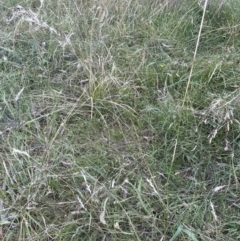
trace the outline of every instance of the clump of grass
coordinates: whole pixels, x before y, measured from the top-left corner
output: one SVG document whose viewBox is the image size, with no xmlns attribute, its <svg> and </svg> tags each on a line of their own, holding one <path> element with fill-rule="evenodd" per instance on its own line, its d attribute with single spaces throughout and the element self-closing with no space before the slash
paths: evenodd
<svg viewBox="0 0 240 241">
<path fill-rule="evenodd" d="M 238 208 L 239 144 L 239 76 L 238 35 L 239 3 L 235 0 L 217 3 L 213 1 L 208 5 L 204 17 L 202 6 L 195 1 L 180 1 L 174 5 L 167 1 L 149 1 L 135 0 L 126 2 L 106 1 L 24 1 L 20 3 L 12 0 L 2 5 L 0 13 L 2 26 L 0 57 L 1 75 L 0 99 L 1 169 L 0 209 L 1 215 L 0 228 L 5 240 L 170 240 L 239 240 Z"/>
</svg>

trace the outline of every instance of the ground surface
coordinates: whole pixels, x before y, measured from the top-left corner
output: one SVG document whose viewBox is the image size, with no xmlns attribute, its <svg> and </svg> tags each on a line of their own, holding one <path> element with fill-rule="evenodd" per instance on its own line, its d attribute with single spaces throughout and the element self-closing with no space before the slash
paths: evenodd
<svg viewBox="0 0 240 241">
<path fill-rule="evenodd" d="M 240 4 L 238 0 L 223 1 L 218 3 L 210 2 L 206 10 L 194 0 L 187 0 L 175 5 L 163 1 L 149 0 L 118 1 L 114 0 L 80 0 L 24 1 L 11 0 L 1 3 L 0 14 L 0 83 L 0 186 L 1 231 L 6 240 L 50 241 L 97 240 L 115 241 L 119 240 L 168 241 L 180 240 L 233 241 L 240 240 L 240 193 L 239 189 L 240 125 Z"/>
</svg>

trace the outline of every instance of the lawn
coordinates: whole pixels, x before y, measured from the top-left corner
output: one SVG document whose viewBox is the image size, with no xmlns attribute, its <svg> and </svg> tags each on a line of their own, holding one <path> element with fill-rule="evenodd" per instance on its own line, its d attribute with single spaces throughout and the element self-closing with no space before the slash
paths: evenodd
<svg viewBox="0 0 240 241">
<path fill-rule="evenodd" d="M 13 241 L 101 241 L 233 241 L 240 240 L 240 38 L 240 0 L 211 0 L 201 4 L 196 0 L 165 1 L 161 0 L 51 0 L 8 0 L 0 4 L 0 206 L 0 240 Z"/>
</svg>

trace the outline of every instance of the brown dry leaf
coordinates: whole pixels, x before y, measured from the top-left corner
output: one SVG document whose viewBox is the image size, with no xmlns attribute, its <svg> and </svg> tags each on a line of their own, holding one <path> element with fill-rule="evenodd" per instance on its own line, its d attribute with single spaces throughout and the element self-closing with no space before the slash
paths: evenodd
<svg viewBox="0 0 240 241">
<path fill-rule="evenodd" d="M 1 226 L 0 229 L 0 240 L 3 240 L 3 231 Z"/>
<path fill-rule="evenodd" d="M 114 228 L 118 230 L 121 230 L 118 222 L 117 222 L 114 224 Z"/>
<path fill-rule="evenodd" d="M 107 224 L 105 220 L 106 205 L 108 200 L 108 198 L 107 198 L 104 203 L 103 210 L 101 213 L 99 219 L 100 217 L 100 222 L 105 225 Z"/>
<path fill-rule="evenodd" d="M 213 203 L 210 201 L 210 206 L 212 210 L 211 209 L 212 216 L 213 214 L 214 221 L 218 222 L 216 221 L 218 221 L 218 217 L 217 217 Z"/>
<path fill-rule="evenodd" d="M 142 138 L 148 142 L 152 141 L 153 137 L 146 136 L 142 136 L 144 137 Z"/>
<path fill-rule="evenodd" d="M 17 102 L 20 97 L 20 96 L 22 93 L 24 89 L 24 86 L 17 94 L 14 99 L 15 102 Z"/>
<path fill-rule="evenodd" d="M 218 186 L 213 189 L 213 192 L 217 192 L 224 188 L 226 185 L 222 185 L 224 186 Z"/>
<path fill-rule="evenodd" d="M 100 222 L 105 225 L 106 225 L 106 222 L 104 216 L 105 218 L 105 211 L 102 211 L 100 215 Z"/>
</svg>

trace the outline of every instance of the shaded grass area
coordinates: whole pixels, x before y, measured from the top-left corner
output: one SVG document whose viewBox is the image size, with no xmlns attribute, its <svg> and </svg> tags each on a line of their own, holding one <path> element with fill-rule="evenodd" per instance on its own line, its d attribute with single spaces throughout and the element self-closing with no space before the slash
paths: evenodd
<svg viewBox="0 0 240 241">
<path fill-rule="evenodd" d="M 239 76 L 240 72 L 239 37 L 239 2 L 233 0 L 221 3 L 210 2 L 206 12 L 197 56 L 193 64 L 193 56 L 203 12 L 197 1 L 183 1 L 175 7 L 163 1 L 144 1 L 140 0 L 126 1 L 48 1 L 12 1 L 2 5 L 0 14 L 2 29 L 0 52 L 1 85 L 0 89 L 1 187 L 1 228 L 5 240 L 192 240 L 239 240 L 239 234 L 239 119 Z M 186 101 L 182 104 L 192 64 L 194 65 Z"/>
</svg>

